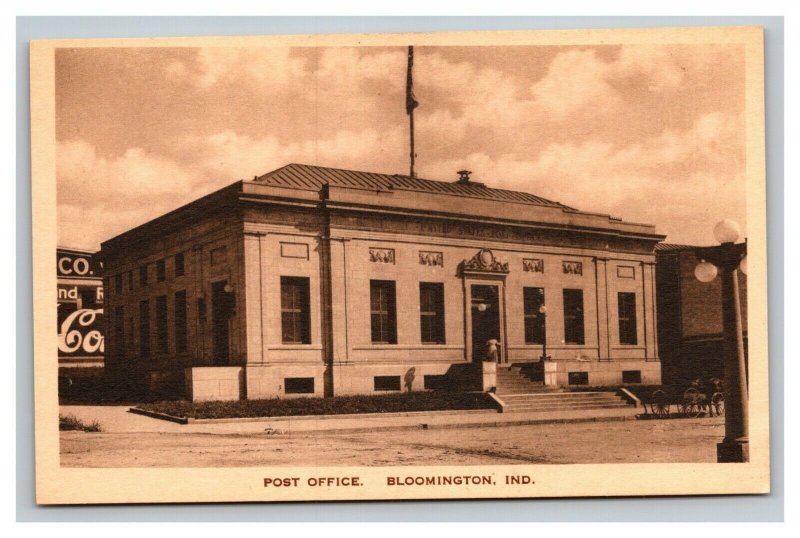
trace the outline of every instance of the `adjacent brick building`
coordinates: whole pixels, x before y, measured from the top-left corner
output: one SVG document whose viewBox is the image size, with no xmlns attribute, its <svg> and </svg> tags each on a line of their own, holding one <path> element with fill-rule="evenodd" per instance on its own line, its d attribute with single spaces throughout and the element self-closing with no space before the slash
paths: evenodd
<svg viewBox="0 0 800 538">
<path fill-rule="evenodd" d="M 661 243 L 656 246 L 656 277 L 659 356 L 662 362 L 662 376 L 664 384 L 686 385 L 695 379 L 712 377 L 723 378 L 723 351 L 721 281 L 719 277 L 708 283 L 700 282 L 694 275 L 694 269 L 700 261 L 695 254 L 696 246 Z M 740 298 L 746 351 L 747 335 L 747 278 L 739 271 Z"/>
</svg>

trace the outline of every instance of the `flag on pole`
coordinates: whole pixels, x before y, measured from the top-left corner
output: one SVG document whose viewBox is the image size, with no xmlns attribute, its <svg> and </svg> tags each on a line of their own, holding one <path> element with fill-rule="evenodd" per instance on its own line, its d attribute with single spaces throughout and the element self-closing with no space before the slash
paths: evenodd
<svg viewBox="0 0 800 538">
<path fill-rule="evenodd" d="M 408 46 L 408 66 L 407 75 L 406 98 L 406 106 L 407 114 L 411 115 L 415 108 L 419 106 L 419 103 L 417 102 L 413 93 L 413 82 L 412 78 L 413 60 L 413 46 Z"/>
</svg>

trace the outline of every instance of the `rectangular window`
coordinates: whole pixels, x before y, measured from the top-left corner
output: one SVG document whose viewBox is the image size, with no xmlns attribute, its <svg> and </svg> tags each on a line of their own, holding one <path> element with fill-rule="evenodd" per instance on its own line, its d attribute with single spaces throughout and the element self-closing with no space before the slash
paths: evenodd
<svg viewBox="0 0 800 538">
<path fill-rule="evenodd" d="M 133 271 L 128 271 L 127 273 L 128 289 L 129 291 L 133 290 L 134 286 Z"/>
<path fill-rule="evenodd" d="M 175 292 L 174 299 L 174 313 L 175 335 L 175 348 L 176 353 L 183 353 L 187 351 L 187 299 L 186 290 Z"/>
<path fill-rule="evenodd" d="M 589 381 L 588 372 L 568 372 L 568 385 L 588 385 Z"/>
<path fill-rule="evenodd" d="M 122 293 L 122 273 L 115 275 L 114 279 L 115 285 L 115 292 L 118 293 Z"/>
<path fill-rule="evenodd" d="M 371 331 L 371 339 L 373 343 L 397 344 L 395 281 L 371 280 L 370 285 Z"/>
<path fill-rule="evenodd" d="M 636 297 L 635 293 L 629 292 L 618 292 L 618 299 L 619 335 L 619 343 L 623 345 L 637 345 L 636 301 Z"/>
<path fill-rule="evenodd" d="M 139 331 L 139 349 L 141 357 L 149 357 L 150 353 L 150 325 L 149 302 L 147 299 L 140 301 L 139 308 L 139 320 L 140 324 Z"/>
<path fill-rule="evenodd" d="M 117 355 L 124 356 L 126 344 L 125 339 L 125 329 L 124 325 L 125 321 L 124 314 L 124 307 L 120 306 L 116 306 L 114 314 L 114 328 L 115 346 L 117 351 Z"/>
<path fill-rule="evenodd" d="M 284 388 L 286 394 L 313 394 L 315 385 L 313 376 L 306 378 L 284 378 Z"/>
<path fill-rule="evenodd" d="M 443 390 L 447 389 L 447 375 L 423 375 L 423 385 L 425 390 Z"/>
<path fill-rule="evenodd" d="M 281 304 L 282 326 L 282 343 L 287 344 L 311 344 L 310 331 L 309 278 L 303 277 L 281 277 Z"/>
<path fill-rule="evenodd" d="M 177 253 L 174 258 L 175 268 L 175 276 L 177 277 L 184 276 L 185 272 L 185 258 L 184 253 Z"/>
<path fill-rule="evenodd" d="M 525 344 L 543 344 L 545 340 L 545 316 L 540 312 L 540 308 L 544 305 L 544 288 L 536 287 L 524 287 L 523 292 L 524 322 L 525 338 Z"/>
<path fill-rule="evenodd" d="M 161 259 L 156 262 L 156 275 L 157 281 L 161 282 L 165 280 L 166 276 L 166 271 L 165 260 Z"/>
<path fill-rule="evenodd" d="M 400 376 L 374 376 L 374 391 L 397 391 L 401 390 L 401 380 Z"/>
<path fill-rule="evenodd" d="M 148 283 L 148 269 L 147 265 L 146 265 L 139 267 L 139 276 L 140 286 L 146 286 Z"/>
<path fill-rule="evenodd" d="M 584 324 L 583 301 L 583 290 L 579 289 L 563 289 L 563 296 L 564 319 L 565 333 L 565 344 L 584 345 Z"/>
<path fill-rule="evenodd" d="M 637 384 L 641 383 L 641 370 L 629 370 L 627 371 L 622 371 L 622 382 L 625 384 Z"/>
<path fill-rule="evenodd" d="M 166 295 L 157 296 L 155 300 L 156 318 L 156 333 L 157 351 L 160 353 L 168 353 L 168 342 L 167 299 Z"/>
<path fill-rule="evenodd" d="M 444 287 L 443 283 L 423 283 L 420 283 L 420 309 L 421 337 L 422 343 L 435 344 L 445 344 L 444 299 Z"/>
</svg>

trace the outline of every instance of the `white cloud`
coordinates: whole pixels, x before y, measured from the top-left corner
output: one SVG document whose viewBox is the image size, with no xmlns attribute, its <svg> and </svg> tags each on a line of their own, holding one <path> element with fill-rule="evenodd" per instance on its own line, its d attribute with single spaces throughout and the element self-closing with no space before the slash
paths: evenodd
<svg viewBox="0 0 800 538">
<path fill-rule="evenodd" d="M 607 65 L 608 77 L 646 76 L 649 88 L 653 91 L 669 88 L 676 88 L 683 82 L 686 66 L 679 65 L 671 47 L 660 46 L 638 45 L 634 46 L 622 46 L 618 58 Z"/>
<path fill-rule="evenodd" d="M 59 184 L 59 200 L 71 201 L 84 200 L 109 200 L 143 194 L 150 198 L 156 198 L 177 193 L 188 193 L 191 189 L 191 180 L 185 170 L 170 160 L 149 154 L 140 148 L 130 148 L 121 156 L 114 158 L 108 158 L 98 155 L 94 147 L 81 140 L 75 140 L 57 144 L 57 173 Z"/>
<path fill-rule="evenodd" d="M 662 46 L 648 46 L 644 45 L 628 46 L 623 45 L 617 58 L 612 60 L 605 60 L 599 57 L 594 49 L 575 49 L 558 53 L 551 62 L 545 75 L 531 86 L 531 93 L 538 104 L 558 118 L 565 118 L 587 107 L 610 111 L 624 103 L 626 94 L 615 86 L 615 82 L 620 82 L 624 79 L 637 79 L 652 92 L 678 88 L 683 81 L 687 67 L 679 64 L 670 48 Z"/>
<path fill-rule="evenodd" d="M 614 105 L 619 98 L 607 80 L 611 65 L 599 59 L 594 50 L 570 50 L 556 55 L 552 61 L 545 76 L 532 86 L 531 92 L 537 103 L 549 112 L 559 117 L 564 117 L 577 111 L 590 104 L 597 104 L 607 100 L 607 105 Z"/>
<path fill-rule="evenodd" d="M 200 49 L 198 57 L 201 71 L 197 81 L 201 87 L 207 88 L 223 80 L 237 79 L 242 76 L 247 76 L 263 86 L 264 90 L 278 86 L 286 86 L 297 78 L 305 74 L 305 59 L 290 56 L 291 49 L 284 47 L 264 47 L 242 48 L 220 47 L 205 47 Z"/>
<path fill-rule="evenodd" d="M 151 155 L 139 148 L 130 148 L 120 157 L 110 158 L 98 155 L 94 147 L 80 139 L 57 144 L 57 159 L 59 242 L 67 246 L 97 248 L 100 242 L 134 225 L 174 208 L 179 201 L 192 197 L 194 193 L 190 173 L 179 165 L 167 159 Z"/>
<path fill-rule="evenodd" d="M 491 128 L 492 132 L 507 135 L 509 130 L 535 118 L 535 102 L 518 93 L 517 80 L 492 68 L 479 68 L 468 62 L 451 62 L 438 53 L 427 53 L 414 63 L 414 82 L 416 95 L 421 104 L 420 112 L 415 119 L 420 133 L 440 136 L 443 128 L 447 129 L 447 136 L 458 139 L 475 135 L 474 128 Z M 490 133 L 483 131 L 484 136 Z"/>
</svg>

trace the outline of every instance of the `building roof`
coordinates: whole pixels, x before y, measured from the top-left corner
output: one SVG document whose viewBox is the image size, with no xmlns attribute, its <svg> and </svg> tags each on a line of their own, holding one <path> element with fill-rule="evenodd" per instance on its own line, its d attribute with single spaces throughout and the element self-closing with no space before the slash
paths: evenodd
<svg viewBox="0 0 800 538">
<path fill-rule="evenodd" d="M 584 212 L 529 193 L 488 187 L 478 182 L 447 182 L 410 177 L 406 175 L 365 172 L 299 164 L 291 164 L 249 180 L 241 180 L 101 243 L 105 255 L 118 248 L 127 249 L 133 243 L 146 242 L 198 219 L 231 217 L 239 218 L 237 210 L 243 204 L 289 205 L 303 208 L 431 218 L 521 226 L 536 226 L 543 232 L 602 233 L 606 242 L 610 236 L 645 241 L 650 244 L 664 239 L 664 235 L 656 234 L 654 225 L 623 221 L 605 214 Z"/>
<path fill-rule="evenodd" d="M 659 243 L 655 245 L 655 251 L 675 251 L 694 250 L 700 247 L 693 245 L 675 244 L 669 243 Z"/>
<path fill-rule="evenodd" d="M 529 193 L 502 189 L 490 188 L 479 182 L 447 182 L 413 177 L 406 175 L 373 173 L 293 163 L 253 179 L 256 182 L 279 187 L 318 191 L 326 184 L 339 187 L 382 190 L 403 190 L 434 193 L 501 201 L 533 204 L 541 206 L 554 207 L 570 210 L 574 209 L 559 203 Z"/>
</svg>

